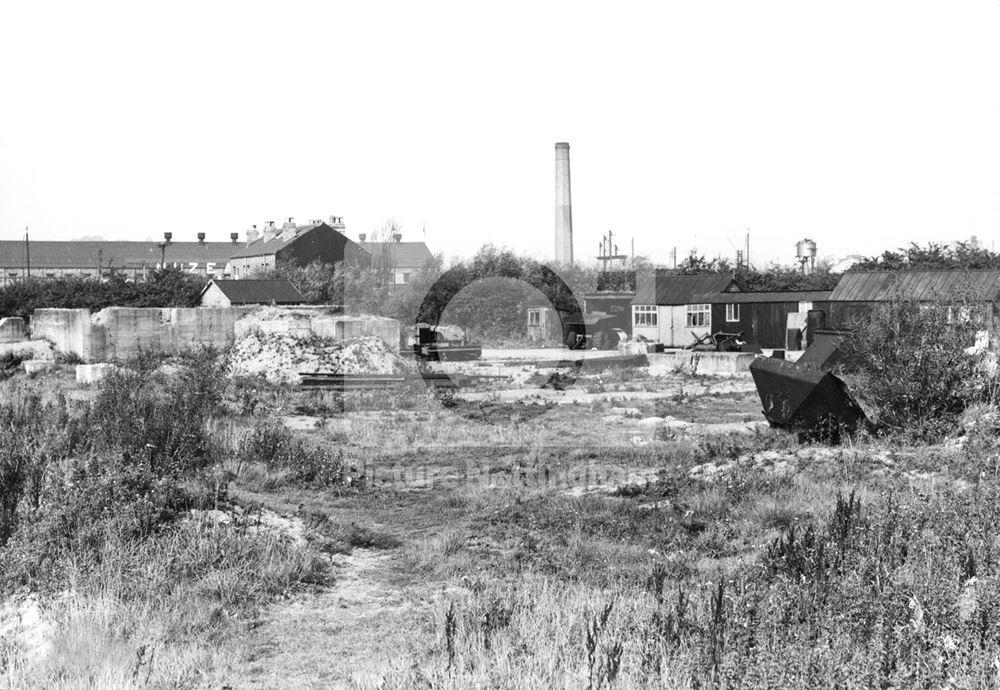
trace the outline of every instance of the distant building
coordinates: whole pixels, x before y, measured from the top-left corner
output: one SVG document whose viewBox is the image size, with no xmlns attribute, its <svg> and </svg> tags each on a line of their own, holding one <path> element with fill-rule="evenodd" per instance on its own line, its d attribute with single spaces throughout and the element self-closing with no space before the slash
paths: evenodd
<svg viewBox="0 0 1000 690">
<path fill-rule="evenodd" d="M 368 267 L 371 262 L 371 255 L 358 244 L 347 238 L 343 233 L 344 226 L 341 217 L 331 217 L 331 225 L 323 221 L 313 221 L 305 225 L 296 225 L 289 219 L 280 229 L 272 223 L 263 229 L 261 237 L 251 241 L 243 248 L 232 254 L 230 261 L 233 270 L 232 277 L 238 279 L 250 278 L 262 271 L 273 269 L 279 260 L 302 265 L 317 261 L 332 264 L 343 262 Z"/>
<path fill-rule="evenodd" d="M 163 264 L 193 273 L 221 278 L 230 274 L 229 258 L 239 247 L 235 233 L 231 237 L 231 242 L 206 242 L 202 232 L 200 241 L 139 242 L 135 241 L 32 241 L 27 244 L 22 240 L 0 240 L 0 284 L 22 280 L 30 275 L 34 278 L 91 277 L 105 276 L 113 272 L 121 274 L 130 279 L 140 279 Z"/>
<path fill-rule="evenodd" d="M 968 303 L 982 306 L 984 319 L 991 320 L 996 316 L 996 306 L 1000 298 L 1000 269 L 980 269 L 976 270 L 916 270 L 894 271 L 861 271 L 845 273 L 830 295 L 828 321 L 829 325 L 839 328 L 847 327 L 854 321 L 867 318 L 878 304 L 900 299 L 927 302 L 958 296 Z"/>
<path fill-rule="evenodd" d="M 636 293 L 632 291 L 604 291 L 584 293 L 584 311 L 586 315 L 614 317 L 609 323 L 613 323 L 613 327 L 619 328 L 628 335 L 632 334 L 633 323 L 631 305 Z"/>
<path fill-rule="evenodd" d="M 720 298 L 720 293 L 741 292 L 734 278 L 722 275 L 676 275 L 659 268 L 652 272 L 637 276 L 637 291 L 631 302 L 633 336 L 661 343 L 668 347 L 690 347 L 706 335 L 722 330 L 722 322 L 718 317 L 718 310 L 713 310 L 713 302 Z"/>
<path fill-rule="evenodd" d="M 224 307 L 254 305 L 289 305 L 304 304 L 306 301 L 303 295 L 287 280 L 257 280 L 253 279 L 233 280 L 214 279 L 202 290 L 200 306 L 205 307 Z"/>
<path fill-rule="evenodd" d="M 366 235 L 360 235 L 360 246 L 371 255 L 371 267 L 382 276 L 382 283 L 393 288 L 400 288 L 410 283 L 419 272 L 435 259 L 424 242 L 404 242 L 398 233 L 390 240 L 382 242 L 366 242 Z"/>
<path fill-rule="evenodd" d="M 712 300 L 712 319 L 716 331 L 740 335 L 741 340 L 755 345 L 760 348 L 797 350 L 802 348 L 809 335 L 806 331 L 810 313 L 822 312 L 816 327 L 824 327 L 831 291 L 778 291 L 766 292 L 721 293 Z"/>
</svg>

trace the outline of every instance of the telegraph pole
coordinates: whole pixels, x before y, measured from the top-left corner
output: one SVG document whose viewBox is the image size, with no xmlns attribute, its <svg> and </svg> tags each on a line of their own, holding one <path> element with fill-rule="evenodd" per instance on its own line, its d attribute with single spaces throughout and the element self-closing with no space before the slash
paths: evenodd
<svg viewBox="0 0 1000 690">
<path fill-rule="evenodd" d="M 29 280 L 31 276 L 30 251 L 29 236 L 28 226 L 26 226 L 25 231 L 25 240 L 26 270 L 26 275 Z"/>
</svg>

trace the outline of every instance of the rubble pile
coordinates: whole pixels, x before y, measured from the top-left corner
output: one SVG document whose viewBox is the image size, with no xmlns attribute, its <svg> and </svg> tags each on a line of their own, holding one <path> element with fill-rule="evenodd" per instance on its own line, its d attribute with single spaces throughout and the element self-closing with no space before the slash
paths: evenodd
<svg viewBox="0 0 1000 690">
<path fill-rule="evenodd" d="M 396 354 L 380 338 L 369 336 L 342 340 L 289 333 L 265 333 L 258 330 L 249 330 L 238 337 L 231 351 L 229 370 L 230 376 L 265 377 L 270 383 L 299 385 L 302 374 L 316 372 L 346 374 L 395 374 L 412 372 L 414 366 Z"/>
</svg>

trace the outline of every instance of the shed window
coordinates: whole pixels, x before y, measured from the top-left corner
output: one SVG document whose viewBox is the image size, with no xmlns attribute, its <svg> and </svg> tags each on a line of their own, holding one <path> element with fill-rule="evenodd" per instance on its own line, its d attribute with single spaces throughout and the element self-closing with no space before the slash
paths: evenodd
<svg viewBox="0 0 1000 690">
<path fill-rule="evenodd" d="M 695 304 L 693 305 L 687 305 L 687 318 L 686 327 L 701 327 L 710 326 L 711 320 L 710 312 L 711 304 Z"/>
<path fill-rule="evenodd" d="M 738 322 L 740 319 L 740 304 L 726 304 L 726 322 Z"/>
<path fill-rule="evenodd" d="M 539 326 L 541 322 L 541 314 L 540 310 L 534 309 L 528 311 L 528 326 Z"/>
<path fill-rule="evenodd" d="M 656 327 L 658 324 L 658 316 L 655 305 L 633 305 L 633 323 L 635 327 Z"/>
</svg>

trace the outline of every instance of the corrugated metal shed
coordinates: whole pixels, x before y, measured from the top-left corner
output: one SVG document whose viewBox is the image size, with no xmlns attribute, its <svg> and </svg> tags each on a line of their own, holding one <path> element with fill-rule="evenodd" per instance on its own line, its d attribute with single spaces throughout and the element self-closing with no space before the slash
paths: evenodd
<svg viewBox="0 0 1000 690">
<path fill-rule="evenodd" d="M 943 296 L 955 294 L 971 296 L 974 300 L 995 301 L 1000 297 L 1000 270 L 992 269 L 978 270 L 932 270 L 865 272 L 848 272 L 841 279 L 828 299 L 833 302 L 879 302 L 897 298 L 911 299 L 919 301 L 930 301 Z"/>
<path fill-rule="evenodd" d="M 249 280 L 212 280 L 202 291 L 202 295 L 214 284 L 229 300 L 233 305 L 256 304 L 302 304 L 306 302 L 302 294 L 287 280 Z"/>
</svg>

